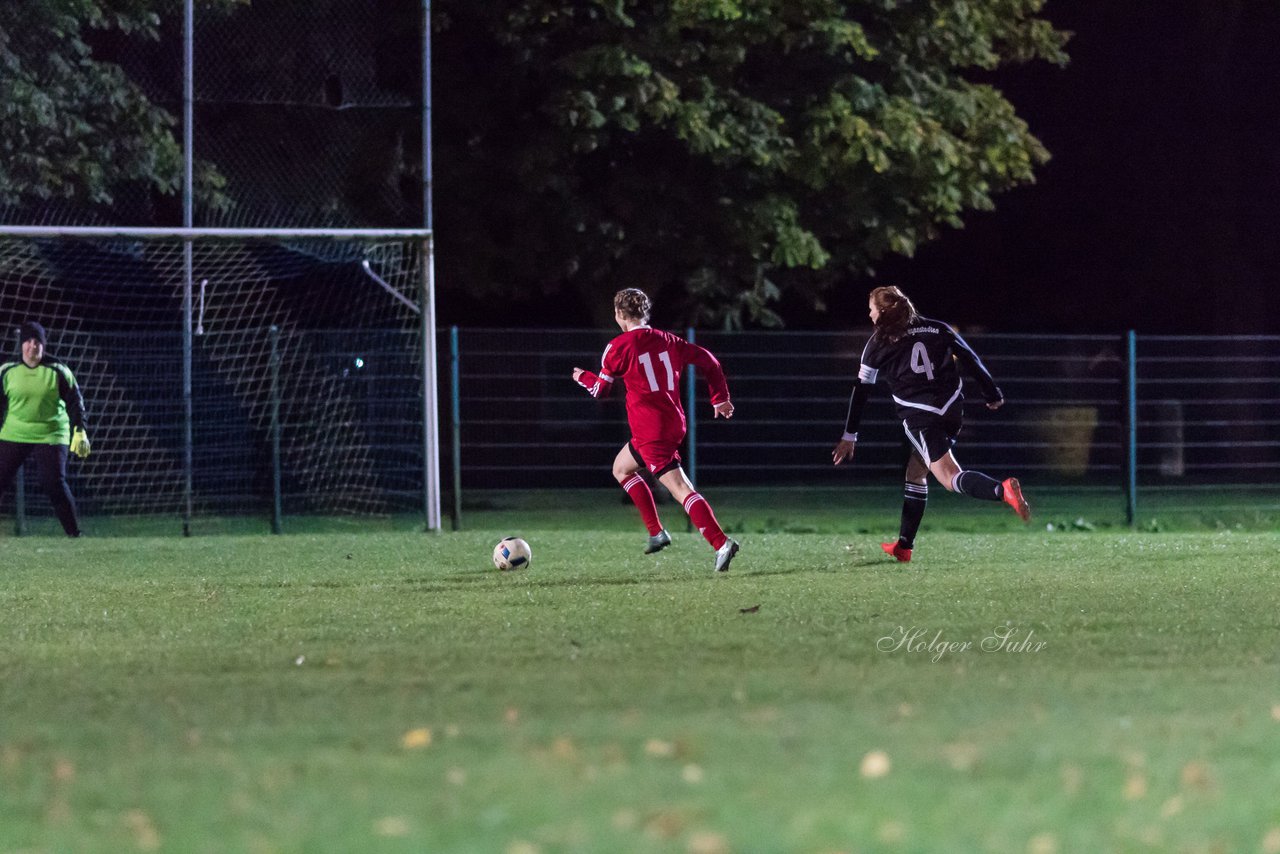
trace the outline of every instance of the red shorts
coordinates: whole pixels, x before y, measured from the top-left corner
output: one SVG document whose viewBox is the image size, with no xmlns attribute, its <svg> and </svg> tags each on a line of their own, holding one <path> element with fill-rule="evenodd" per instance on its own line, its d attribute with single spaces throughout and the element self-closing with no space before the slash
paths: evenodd
<svg viewBox="0 0 1280 854">
<path fill-rule="evenodd" d="M 652 474 L 656 477 L 660 477 L 668 471 L 675 469 L 681 465 L 681 458 L 678 451 L 679 441 L 674 442 L 662 439 L 643 441 L 633 437 L 628 446 L 636 460 Z"/>
</svg>

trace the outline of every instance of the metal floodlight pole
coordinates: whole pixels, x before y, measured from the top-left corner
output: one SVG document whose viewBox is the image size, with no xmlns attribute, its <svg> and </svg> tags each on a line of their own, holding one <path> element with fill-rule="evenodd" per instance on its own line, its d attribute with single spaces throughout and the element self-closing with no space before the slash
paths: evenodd
<svg viewBox="0 0 1280 854">
<path fill-rule="evenodd" d="M 422 116 L 423 222 L 428 235 L 422 242 L 422 274 L 421 313 L 423 360 L 423 439 L 424 511 L 427 531 L 438 531 L 441 527 L 440 463 L 439 442 L 438 384 L 434 268 L 433 214 L 432 191 L 433 186 L 431 120 L 431 0 L 423 0 L 422 39 Z"/>
<path fill-rule="evenodd" d="M 190 536 L 193 511 L 193 404 L 192 387 L 193 375 L 192 354 L 193 264 L 192 239 L 189 234 L 183 239 L 184 259 L 183 303 L 183 353 L 182 357 L 184 424 L 184 501 L 182 526 L 183 536 Z M 193 84 L 194 62 L 194 0 L 184 0 L 183 147 L 184 151 L 183 184 L 183 227 L 190 230 L 193 226 L 193 164 L 194 135 L 193 116 L 194 88 Z"/>
</svg>

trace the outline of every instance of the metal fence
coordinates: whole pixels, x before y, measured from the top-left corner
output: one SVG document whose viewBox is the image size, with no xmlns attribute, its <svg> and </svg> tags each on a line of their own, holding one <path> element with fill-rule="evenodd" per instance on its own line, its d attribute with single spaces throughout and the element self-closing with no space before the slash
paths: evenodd
<svg viewBox="0 0 1280 854">
<path fill-rule="evenodd" d="M 198 335 L 193 344 L 191 485 L 194 517 L 253 516 L 278 523 L 280 515 L 371 515 L 424 512 L 422 337 L 413 331 L 379 329 L 306 330 L 247 327 L 233 332 Z M 85 397 L 93 449 L 88 459 L 69 461 L 68 479 L 82 516 L 170 516 L 177 525 L 184 515 L 186 472 L 181 332 L 97 332 L 52 337 L 53 350 L 72 368 Z M 31 472 L 19 472 L 19 490 L 0 483 L 0 512 L 16 512 L 19 534 L 27 516 L 49 516 L 50 508 Z"/>
<path fill-rule="evenodd" d="M 1035 479 L 1038 484 L 1114 492 L 1132 521 L 1140 499 L 1174 495 L 1180 500 L 1161 506 L 1195 508 L 1201 496 L 1231 490 L 1247 493 L 1249 509 L 1280 508 L 1275 482 L 1280 458 L 1280 337 L 1064 336 L 966 333 L 966 337 L 998 380 L 1008 403 L 994 413 L 973 398 L 965 403 L 965 428 L 956 452 L 964 467 Z M 509 488 L 512 483 L 550 487 L 596 487 L 608 483 L 608 465 L 628 436 L 621 399 L 591 400 L 570 378 L 572 367 L 597 368 L 608 331 L 500 329 L 453 329 L 450 353 L 441 363 L 454 365 L 447 392 L 452 398 L 456 490 Z M 686 469 L 698 484 L 813 487 L 850 483 L 846 468 L 832 467 L 829 452 L 840 436 L 852 380 L 868 332 L 830 333 L 774 332 L 704 333 L 684 333 L 717 354 L 725 368 L 737 412 L 731 421 L 712 419 L 704 382 L 686 379 L 686 409 L 691 427 L 685 453 Z M 860 480 L 898 478 L 909 450 L 887 394 L 880 386 L 864 418 L 856 463 Z"/>
<path fill-rule="evenodd" d="M 1051 487 L 1114 495 L 1117 514 L 1224 505 L 1224 494 L 1245 495 L 1238 508 L 1280 510 L 1280 337 L 1043 336 L 971 333 L 966 336 L 998 380 L 1008 403 L 995 413 L 971 399 L 956 454 L 964 466 Z M 286 514 L 417 513 L 422 511 L 422 392 L 418 334 L 399 330 L 295 331 L 275 341 L 279 376 L 273 376 L 270 331 L 245 329 L 220 348 L 211 339 L 197 338 L 194 375 L 194 485 L 197 515 L 251 514 L 267 520 L 276 505 Z M 595 369 L 610 334 L 604 330 L 454 329 L 440 331 L 441 444 L 447 512 L 478 491 L 608 487 L 610 461 L 629 436 L 621 396 L 594 401 L 570 377 L 574 366 Z M 758 332 L 685 334 L 716 353 L 726 370 L 737 411 L 732 421 L 713 420 L 704 381 L 686 376 L 684 390 L 691 435 L 683 451 L 687 470 L 701 487 L 882 488 L 896 482 L 909 451 L 886 391 L 878 386 L 863 422 L 855 464 L 833 468 L 829 454 L 842 429 L 851 383 L 867 333 Z M 175 334 L 97 334 L 59 348 L 83 384 L 93 420 L 91 459 L 72 463 L 72 487 L 86 515 L 180 512 L 181 501 L 181 387 Z M 45 516 L 49 507 L 27 477 L 26 512 Z"/>
</svg>

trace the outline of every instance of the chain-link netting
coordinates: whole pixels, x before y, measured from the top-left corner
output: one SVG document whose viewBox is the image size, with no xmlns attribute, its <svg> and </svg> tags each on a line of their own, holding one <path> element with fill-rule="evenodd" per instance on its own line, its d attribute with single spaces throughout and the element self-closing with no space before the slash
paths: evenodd
<svg viewBox="0 0 1280 854">
<path fill-rule="evenodd" d="M 278 415 L 285 512 L 377 513 L 422 507 L 422 350 L 419 315 L 412 308 L 422 269 L 419 245 L 312 239 L 293 241 L 197 241 L 193 247 L 192 368 L 194 499 L 197 513 L 265 513 L 273 499 L 273 410 Z M 30 318 L 49 329 L 49 352 L 71 367 L 86 399 L 94 449 L 87 461 L 71 463 L 73 488 L 86 514 L 180 512 L 184 503 L 183 290 L 185 266 L 181 242 L 53 238 L 40 240 L 0 239 L 0 323 L 6 362 L 18 358 L 17 325 Z M 41 513 L 48 503 L 29 486 L 30 507 Z M 6 507 L 13 493 L 4 483 Z"/>
</svg>

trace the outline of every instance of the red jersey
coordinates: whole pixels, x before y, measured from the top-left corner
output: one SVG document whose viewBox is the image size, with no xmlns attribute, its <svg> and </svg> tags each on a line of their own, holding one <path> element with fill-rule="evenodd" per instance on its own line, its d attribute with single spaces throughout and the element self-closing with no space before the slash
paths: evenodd
<svg viewBox="0 0 1280 854">
<path fill-rule="evenodd" d="M 701 369 L 707 381 L 713 406 L 730 399 L 722 366 L 712 353 L 673 334 L 643 326 L 618 335 L 605 349 L 599 376 L 585 370 L 578 381 L 596 397 L 607 396 L 618 378 L 625 382 L 627 415 L 633 437 L 641 442 L 660 440 L 677 443 L 682 440 L 686 430 L 686 420 L 681 401 L 680 380 L 683 369 L 689 364 Z"/>
</svg>

